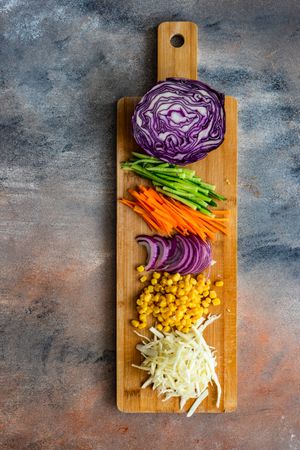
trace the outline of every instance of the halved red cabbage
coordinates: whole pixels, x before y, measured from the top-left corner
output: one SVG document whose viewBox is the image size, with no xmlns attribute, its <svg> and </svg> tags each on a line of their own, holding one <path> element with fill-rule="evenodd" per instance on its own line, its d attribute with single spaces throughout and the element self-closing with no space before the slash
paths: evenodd
<svg viewBox="0 0 300 450">
<path fill-rule="evenodd" d="M 212 150 L 218 147 L 224 141 L 225 127 L 224 94 L 218 92 L 200 81 L 180 78 L 167 78 L 166 81 L 159 82 L 145 94 L 137 105 L 132 118 L 133 135 L 138 145 L 147 153 L 169 163 L 183 165 L 191 163 L 203 158 Z"/>
</svg>

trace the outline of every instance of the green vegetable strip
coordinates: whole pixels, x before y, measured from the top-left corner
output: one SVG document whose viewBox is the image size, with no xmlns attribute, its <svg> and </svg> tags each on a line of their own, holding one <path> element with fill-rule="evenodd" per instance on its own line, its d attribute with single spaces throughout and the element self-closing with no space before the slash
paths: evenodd
<svg viewBox="0 0 300 450">
<path fill-rule="evenodd" d="M 216 192 L 211 192 L 210 196 L 219 200 L 223 200 L 223 201 L 227 199 L 223 196 L 219 194 L 214 193 Z"/>
<path fill-rule="evenodd" d="M 212 200 L 210 200 L 209 205 L 212 206 L 217 207 L 217 203 Z"/>
<path fill-rule="evenodd" d="M 174 183 L 171 183 L 165 180 L 160 179 L 160 177 L 155 175 L 152 173 L 145 169 L 134 167 L 133 171 L 134 170 L 137 173 L 141 175 L 145 178 L 158 182 L 164 185 L 168 186 L 172 188 Z"/>
<path fill-rule="evenodd" d="M 193 192 L 191 193 L 197 194 L 197 189 L 196 189 L 192 186 L 186 183 L 180 182 L 180 179 L 178 182 L 174 182 L 172 186 L 170 187 L 175 188 L 176 188 L 184 190 L 188 192 Z"/>
<path fill-rule="evenodd" d="M 153 181 L 154 186 L 158 186 L 163 188 L 164 191 L 170 192 L 178 196 L 179 197 L 181 197 L 189 199 L 198 204 L 205 207 L 209 204 L 197 196 L 199 195 L 186 191 L 182 191 L 178 189 L 170 188 L 162 184 L 155 181 Z"/>
<path fill-rule="evenodd" d="M 163 189 L 164 190 L 172 193 L 181 197 L 190 199 L 196 203 L 201 205 L 205 207 L 208 206 L 208 203 L 199 198 L 195 195 L 191 193 L 189 193 L 182 191 L 172 189 L 168 187 L 164 186 Z"/>
<path fill-rule="evenodd" d="M 184 199 L 174 194 L 167 192 L 162 189 L 158 187 L 157 190 L 157 191 L 162 193 L 165 195 L 175 199 L 185 204 L 190 207 L 194 210 L 196 210 L 198 209 L 198 205 L 186 199 Z"/>
<path fill-rule="evenodd" d="M 206 188 L 211 191 L 215 191 L 216 187 L 217 186 L 213 185 L 207 183 L 201 182 L 201 186 L 204 188 Z"/>
<path fill-rule="evenodd" d="M 171 175 L 162 173 L 160 173 L 159 176 L 162 180 L 165 180 L 174 182 L 178 182 L 178 176 L 174 175 L 175 176 Z"/>
<path fill-rule="evenodd" d="M 143 159 L 148 159 L 152 161 L 161 163 L 161 161 L 156 158 L 153 157 L 148 155 L 137 152 L 132 152 L 132 156 L 133 154 L 136 158 Z"/>
<path fill-rule="evenodd" d="M 156 167 L 150 168 L 146 168 L 150 171 L 161 172 L 173 174 L 176 173 L 174 174 L 178 175 L 183 172 L 181 169 L 177 169 L 167 168 L 158 166 Z"/>
</svg>

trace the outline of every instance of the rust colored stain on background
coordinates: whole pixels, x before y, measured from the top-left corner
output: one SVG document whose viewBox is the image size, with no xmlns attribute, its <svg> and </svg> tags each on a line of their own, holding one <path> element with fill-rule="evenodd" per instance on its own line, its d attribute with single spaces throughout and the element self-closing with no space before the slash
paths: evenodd
<svg viewBox="0 0 300 450">
<path fill-rule="evenodd" d="M 299 159 L 296 131 L 300 100 L 295 88 L 297 76 L 299 5 L 292 0 L 286 2 L 254 0 L 213 2 L 175 1 L 145 2 L 139 0 L 106 2 L 82 0 L 37 2 L 4 0 L 1 5 L 3 22 L 2 55 L 0 166 L 0 243 L 1 311 L 0 356 L 1 363 L 0 450 L 300 450 L 299 427 L 299 291 Z M 164 20 L 194 20 L 199 26 L 199 78 L 221 91 L 239 99 L 239 206 L 238 409 L 234 413 L 218 415 L 196 415 L 189 419 L 182 415 L 121 414 L 115 406 L 115 110 L 117 98 L 141 95 L 156 82 L 156 25 Z"/>
</svg>

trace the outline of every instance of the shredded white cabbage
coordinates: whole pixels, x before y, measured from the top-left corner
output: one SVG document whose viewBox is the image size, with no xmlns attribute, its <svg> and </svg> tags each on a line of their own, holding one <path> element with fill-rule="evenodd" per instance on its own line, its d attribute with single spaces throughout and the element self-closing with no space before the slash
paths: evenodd
<svg viewBox="0 0 300 450">
<path fill-rule="evenodd" d="M 163 402 L 173 397 L 180 397 L 180 409 L 182 409 L 188 400 L 194 398 L 196 399 L 187 414 L 187 418 L 191 416 L 202 402 L 208 395 L 208 384 L 214 382 L 217 388 L 217 400 L 216 404 L 219 408 L 221 395 L 221 387 L 215 369 L 217 365 L 214 349 L 207 344 L 202 334 L 206 327 L 220 316 L 210 316 L 204 323 L 204 319 L 200 319 L 196 325 L 192 327 L 190 333 L 184 333 L 177 331 L 170 333 L 163 333 L 152 327 L 150 330 L 154 336 L 152 341 L 138 333 L 137 334 L 144 339 L 142 344 L 138 344 L 136 347 L 145 358 L 140 366 L 133 364 L 133 366 L 147 372 L 150 376 L 141 387 L 145 388 L 152 384 L 154 389 L 157 389 L 159 395 L 164 395 Z"/>
</svg>

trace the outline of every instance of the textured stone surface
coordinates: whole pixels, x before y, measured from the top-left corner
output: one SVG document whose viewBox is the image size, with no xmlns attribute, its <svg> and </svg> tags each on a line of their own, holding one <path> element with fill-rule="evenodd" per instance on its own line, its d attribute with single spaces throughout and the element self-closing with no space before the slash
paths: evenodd
<svg viewBox="0 0 300 450">
<path fill-rule="evenodd" d="M 192 449 L 215 450 L 299 450 L 299 310 L 299 145 L 296 125 L 299 112 L 299 62 L 299 8 L 294 0 L 186 1 L 17 0 L 2 0 L 1 77 L 1 282 L 1 449 L 57 450 L 61 449 L 150 450 Z M 115 101 L 123 95 L 140 95 L 156 81 L 156 26 L 163 20 L 193 20 L 199 24 L 199 78 L 220 90 L 237 97 L 240 105 L 239 154 L 239 406 L 237 412 L 226 415 L 196 415 L 190 419 L 177 415 L 128 415 L 119 413 L 115 406 L 115 241 Z"/>
</svg>

